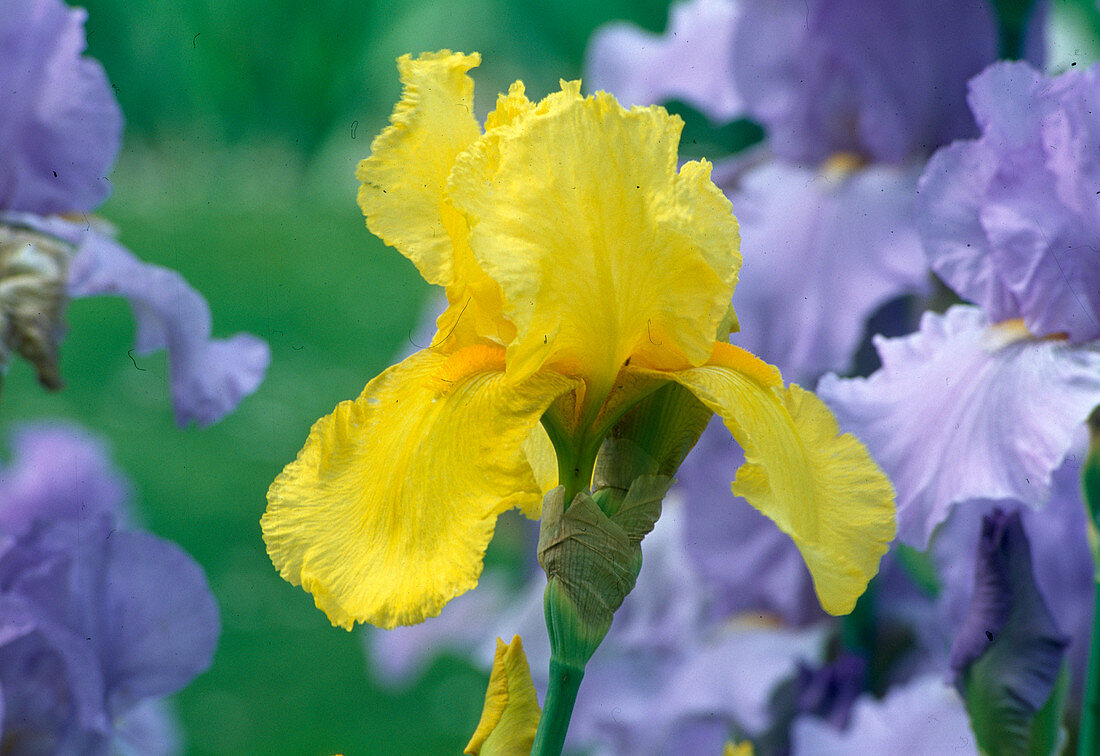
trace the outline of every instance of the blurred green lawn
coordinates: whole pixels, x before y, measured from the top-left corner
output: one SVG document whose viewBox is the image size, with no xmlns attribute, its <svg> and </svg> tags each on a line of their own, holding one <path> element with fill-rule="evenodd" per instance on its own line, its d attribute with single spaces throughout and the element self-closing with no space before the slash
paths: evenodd
<svg viewBox="0 0 1100 756">
<path fill-rule="evenodd" d="M 429 291 L 408 262 L 368 234 L 355 202 L 354 167 L 384 123 L 399 91 L 393 59 L 399 54 L 446 47 L 483 52 L 484 66 L 475 73 L 480 116 L 511 80 L 523 77 L 533 98 L 556 88 L 558 77 L 579 77 L 584 46 L 592 28 L 612 17 L 630 18 L 659 30 L 665 20 L 665 0 L 604 2 L 327 2 L 186 0 L 169 4 L 89 0 L 89 51 L 104 63 L 129 121 L 124 151 L 111 178 L 115 193 L 100 213 L 118 226 L 121 240 L 141 258 L 177 269 L 209 299 L 217 336 L 245 330 L 269 340 L 273 356 L 266 383 L 233 414 L 213 428 L 177 430 L 172 420 L 163 354 L 131 358 L 133 324 L 125 302 L 106 298 L 73 302 L 61 358 L 67 389 L 52 395 L 40 390 L 26 364 L 17 363 L 5 381 L 1 418 L 4 431 L 29 418 L 70 418 L 110 440 L 117 463 L 136 483 L 138 515 L 151 531 L 180 543 L 205 567 L 222 609 L 223 633 L 213 668 L 176 698 L 191 754 L 432 754 L 459 752 L 478 721 L 487 676 L 458 660 L 442 659 L 410 692 L 394 695 L 372 684 L 358 634 L 332 628 L 307 593 L 279 579 L 264 552 L 258 524 L 270 480 L 296 455 L 313 421 L 348 399 L 407 347 Z"/>
</svg>

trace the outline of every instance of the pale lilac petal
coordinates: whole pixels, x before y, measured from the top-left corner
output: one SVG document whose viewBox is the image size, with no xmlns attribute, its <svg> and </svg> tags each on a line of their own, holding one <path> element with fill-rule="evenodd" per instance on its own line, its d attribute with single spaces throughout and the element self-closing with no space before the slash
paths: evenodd
<svg viewBox="0 0 1100 756">
<path fill-rule="evenodd" d="M 609 91 L 624 105 L 649 105 L 675 99 L 688 103 L 718 122 L 730 121 L 742 115 L 743 105 L 734 85 L 732 65 L 732 38 L 741 7 L 741 0 L 692 0 L 671 6 L 668 30 L 662 35 L 653 34 L 624 22 L 611 23 L 598 29 L 593 36 L 586 55 L 586 80 L 590 89 Z"/>
<path fill-rule="evenodd" d="M 971 82 L 970 104 L 983 130 L 980 139 L 959 142 L 938 152 L 929 163 L 920 181 L 920 229 L 933 269 L 961 296 L 983 307 L 995 321 L 1021 317 L 1035 335 L 1067 334 L 1071 341 L 1080 342 L 1100 337 L 1100 194 L 1100 156 L 1094 147 L 1100 140 L 1100 66 L 1068 72 L 1051 80 L 1024 63 L 997 63 Z"/>
<path fill-rule="evenodd" d="M 265 342 L 249 334 L 238 334 L 225 339 L 211 339 L 211 313 L 206 302 L 177 272 L 141 261 L 115 241 L 93 230 L 83 231 L 77 226 L 69 231 L 79 238 L 79 248 L 70 270 L 69 293 L 74 297 L 113 295 L 128 298 L 137 323 L 135 350 L 142 354 L 167 348 L 173 400 L 177 423 L 182 427 L 193 421 L 202 426 L 218 421 L 232 410 L 262 382 L 270 357 L 269 348 Z"/>
<path fill-rule="evenodd" d="M 874 166 L 848 173 L 825 173 L 772 161 L 746 171 L 735 185 L 725 187 L 739 221 L 744 259 L 732 301 L 742 327 L 732 341 L 780 368 L 786 379 L 809 384 L 826 371 L 848 371 L 870 315 L 890 299 L 928 289 L 927 261 L 917 235 L 914 205 L 919 167 Z"/>
<path fill-rule="evenodd" d="M 915 679 L 906 685 L 892 689 L 883 700 L 876 700 L 867 694 L 856 704 L 848 728 L 841 732 L 823 720 L 806 716 L 796 720 L 792 733 L 792 756 L 878 756 L 885 754 L 979 754 L 963 702 L 955 690 L 946 683 L 942 674 L 933 673 Z"/>
<path fill-rule="evenodd" d="M 747 2 L 733 42 L 735 81 L 751 115 L 765 126 L 772 149 L 784 159 L 815 165 L 838 151 L 853 152 L 875 161 L 900 162 L 916 155 L 925 155 L 952 139 L 973 134 L 973 122 L 965 106 L 965 82 L 997 57 L 997 31 L 990 7 L 981 0 L 757 0 Z"/>
<path fill-rule="evenodd" d="M 860 438 L 893 481 L 898 495 L 898 536 L 906 543 L 923 549 L 933 529 L 947 517 L 953 504 L 971 499 L 1015 499 L 1037 508 L 1049 499 L 1052 473 L 1071 450 L 1075 433 L 1100 400 L 1100 344 L 1073 345 L 1063 341 L 1030 339 L 1011 327 L 993 326 L 978 308 L 957 305 L 943 315 L 925 313 L 919 332 L 903 338 L 874 341 L 884 366 L 869 378 L 843 379 L 827 374 L 818 385 L 818 394 L 833 410 L 843 428 Z"/>
<path fill-rule="evenodd" d="M 24 427 L 12 435 L 12 460 L 9 466 L 0 467 L 0 530 L 17 538 L 25 536 L 36 521 L 46 521 L 61 518 L 89 518 L 108 512 L 119 514 L 129 494 L 129 484 L 109 460 L 103 443 L 77 427 L 59 424 L 42 424 Z"/>
<path fill-rule="evenodd" d="M 59 0 L 6 0 L 0 22 L 0 93 L 0 209 L 40 213 L 87 212 L 105 200 L 111 188 L 106 177 L 119 150 L 122 128 L 122 115 L 101 64 L 82 55 L 86 46 L 84 30 L 85 10 L 72 9 Z"/>
</svg>

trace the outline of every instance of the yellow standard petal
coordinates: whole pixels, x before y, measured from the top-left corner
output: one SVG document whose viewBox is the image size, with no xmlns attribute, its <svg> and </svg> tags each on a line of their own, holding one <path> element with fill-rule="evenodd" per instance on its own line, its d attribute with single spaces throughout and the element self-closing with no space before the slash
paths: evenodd
<svg viewBox="0 0 1100 756">
<path fill-rule="evenodd" d="M 391 115 L 391 124 L 372 141 L 372 155 L 359 164 L 356 175 L 361 183 L 357 199 L 372 232 L 410 259 L 427 282 L 448 287 L 455 278 L 453 234 L 465 235 L 465 222 L 445 198 L 444 187 L 457 155 L 482 135 L 473 113 L 473 81 L 466 73 L 480 63 L 480 55 L 466 55 L 444 51 L 413 58 L 405 54 L 397 61 L 404 94 Z"/>
<path fill-rule="evenodd" d="M 527 660 L 524 653 L 520 636 L 516 635 L 510 645 L 498 638 L 491 675 L 481 719 L 464 753 L 473 756 L 530 756 L 541 713 Z"/>
<path fill-rule="evenodd" d="M 532 109 L 511 108 L 508 120 L 458 157 L 447 189 L 456 207 L 465 213 L 471 229 L 470 245 L 483 270 L 504 289 L 505 313 L 518 329 L 516 339 L 508 345 L 508 376 L 519 380 L 544 366 L 585 378 L 596 394 L 607 391 L 628 356 L 649 367 L 672 369 L 702 364 L 709 357 L 718 327 L 727 311 L 739 264 L 737 224 L 727 199 L 711 181 L 709 163 L 689 163 L 677 172 L 677 148 L 682 122 L 659 107 L 624 109 L 605 92 L 584 99 L 574 81 Z"/>
<path fill-rule="evenodd" d="M 356 620 L 390 628 L 435 616 L 449 599 L 475 586 L 498 513 L 514 506 L 535 512 L 542 494 L 527 458 L 532 432 L 547 406 L 576 382 L 556 374 L 540 374 L 521 384 L 503 379 L 503 349 L 474 345 L 449 356 L 424 349 L 372 380 L 358 399 L 341 403 L 332 414 L 317 421 L 299 455 L 275 480 L 268 493 L 268 508 L 261 522 L 270 558 L 285 579 L 309 591 L 333 623 L 349 629 Z"/>
<path fill-rule="evenodd" d="M 835 418 L 819 398 L 795 385 L 785 388 L 777 370 L 740 348 L 720 343 L 705 366 L 669 374 L 720 416 L 745 451 L 746 461 L 738 472 L 732 487 L 734 494 L 742 496 L 771 519 L 794 540 L 808 566 L 822 606 L 831 614 L 849 613 L 875 572 L 896 531 L 893 487 L 861 443 L 849 434 L 840 435 Z"/>
</svg>

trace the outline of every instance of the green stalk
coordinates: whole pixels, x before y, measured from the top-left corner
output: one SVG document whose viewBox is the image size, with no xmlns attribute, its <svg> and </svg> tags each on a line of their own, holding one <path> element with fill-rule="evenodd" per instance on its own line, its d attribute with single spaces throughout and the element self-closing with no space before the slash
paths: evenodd
<svg viewBox="0 0 1100 756">
<path fill-rule="evenodd" d="M 566 734 L 584 671 L 558 662 L 551 657 L 549 684 L 532 751 L 532 756 L 561 756 Z"/>
<path fill-rule="evenodd" d="M 1089 651 L 1085 692 L 1078 738 L 1078 756 L 1093 756 L 1100 753 L 1100 699 L 1100 630 L 1100 583 L 1096 583 L 1095 601 L 1091 639 Z"/>
<path fill-rule="evenodd" d="M 1100 753 L 1100 539 L 1098 535 L 1098 518 L 1100 514 L 1100 407 L 1089 416 L 1089 426 L 1091 439 L 1090 448 L 1082 473 L 1082 487 L 1088 514 L 1089 539 L 1093 554 L 1095 575 L 1094 590 L 1094 610 L 1085 686 L 1085 695 L 1081 715 L 1078 743 L 1078 756 L 1092 756 Z"/>
</svg>

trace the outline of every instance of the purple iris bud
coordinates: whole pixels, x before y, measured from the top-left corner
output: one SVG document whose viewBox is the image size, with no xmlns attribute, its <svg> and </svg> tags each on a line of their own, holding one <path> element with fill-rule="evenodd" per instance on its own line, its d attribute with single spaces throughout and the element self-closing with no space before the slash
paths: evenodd
<svg viewBox="0 0 1100 756">
<path fill-rule="evenodd" d="M 78 431 L 58 426 L 28 428 L 15 437 L 12 463 L 0 471 L 0 739 L 13 753 L 46 754 L 66 753 L 105 754 L 141 741 L 149 748 L 150 732 L 171 733 L 171 728 L 150 723 L 150 704 L 182 687 L 210 665 L 220 628 L 218 609 L 201 568 L 175 544 L 143 532 L 124 529 L 120 514 L 126 484 L 108 463 L 99 444 Z"/>
<path fill-rule="evenodd" d="M 0 140 L 0 209 L 45 214 L 89 211 L 101 203 L 111 191 L 106 177 L 118 153 L 123 125 L 121 112 L 100 63 L 82 55 L 86 45 L 83 25 L 87 14 L 83 9 L 72 9 L 59 0 L 6 0 L 0 18 Z"/>
<path fill-rule="evenodd" d="M 919 228 L 934 271 L 963 297 L 981 306 L 996 321 L 1020 318 L 1035 336 L 1065 335 L 1074 343 L 1100 338 L 1100 267 L 1097 263 L 1100 234 L 1100 155 L 1100 65 L 1048 78 L 1024 63 L 996 63 L 971 82 L 969 103 L 981 128 L 981 137 L 942 148 L 928 164 L 920 181 Z"/>
<path fill-rule="evenodd" d="M 734 35 L 733 69 L 738 90 L 751 116 L 765 125 L 773 152 L 793 162 L 817 164 L 836 152 L 851 152 L 870 160 L 897 163 L 974 132 L 973 122 L 965 107 L 966 81 L 997 58 L 997 29 L 989 4 L 981 0 L 748 0 Z"/>
<path fill-rule="evenodd" d="M 977 684 L 993 688 L 986 696 L 1004 702 L 1006 716 L 1020 716 L 1029 720 L 1043 705 L 1052 693 L 1069 639 L 1060 631 L 1035 582 L 1029 544 L 1018 512 L 1007 514 L 997 508 L 983 519 L 977 554 L 973 594 L 968 613 L 951 649 L 950 664 L 961 691 L 967 677 L 973 677 L 975 664 L 989 653 L 991 661 L 981 673 Z"/>
</svg>

